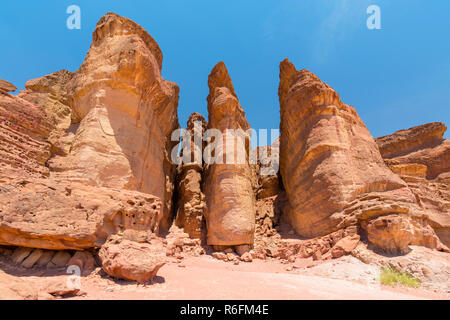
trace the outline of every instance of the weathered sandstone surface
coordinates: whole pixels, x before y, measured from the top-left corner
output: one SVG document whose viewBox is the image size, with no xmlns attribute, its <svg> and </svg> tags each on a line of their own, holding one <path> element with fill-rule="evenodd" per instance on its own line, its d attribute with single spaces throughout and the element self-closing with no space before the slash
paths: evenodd
<svg viewBox="0 0 450 320">
<path fill-rule="evenodd" d="M 261 259 L 281 259 L 286 265 L 306 258 L 315 263 L 352 254 L 363 261 L 367 257 L 380 261 L 389 256 L 415 267 L 417 275 L 436 274 L 442 265 L 447 271 L 450 240 L 450 142 L 442 137 L 447 127 L 442 123 L 432 123 L 400 131 L 374 140 L 353 106 L 345 105 L 333 89 L 308 70 L 298 71 L 287 59 L 281 63 L 279 92 L 282 136 L 270 146 L 261 146 L 250 152 L 250 127 L 224 62 L 218 63 L 209 74 L 208 121 L 197 112 L 189 117 L 182 146 L 181 163 L 172 160 L 178 141 L 171 141 L 179 128 L 177 112 L 179 91 L 177 84 L 162 79 L 162 52 L 155 40 L 142 27 L 128 19 L 109 12 L 97 24 L 90 49 L 81 67 L 74 73 L 63 70 L 27 82 L 17 97 L 10 94 L 17 87 L 0 79 L 0 264 L 5 261 L 22 272 L 64 270 L 69 266 L 77 266 L 87 275 L 99 264 L 112 277 L 142 282 L 151 281 L 167 261 L 173 259 L 182 269 L 185 256 L 209 253 L 217 259 L 235 264 Z M 0 287 L 6 297 L 35 298 L 35 292 L 18 283 L 3 291 L 6 277 L 0 272 Z M 424 257 L 435 256 L 440 261 L 429 271 L 411 262 L 423 248 Z M 75 293 L 59 286 L 47 290 L 48 294 L 61 296 Z"/>
<path fill-rule="evenodd" d="M 159 224 L 162 217 L 162 204 L 159 198 L 133 191 L 88 186 L 74 183 L 70 184 L 55 183 L 47 180 L 29 182 L 25 181 L 16 184 L 2 185 L 0 189 L 0 244 L 58 250 L 71 249 L 80 250 L 95 247 L 100 247 L 106 240 L 109 235 L 134 230 L 145 232 L 158 232 Z"/>
<path fill-rule="evenodd" d="M 450 141 L 442 138 L 447 128 L 443 123 L 431 123 L 399 131 L 391 135 L 375 139 L 387 165 L 405 181 L 414 194 L 429 223 L 444 244 L 450 247 Z"/>
<path fill-rule="evenodd" d="M 0 79 L 0 93 L 4 93 L 13 92 L 18 89 L 17 88 L 17 87 L 10 83 L 10 82 Z"/>
<path fill-rule="evenodd" d="M 189 136 L 184 143 L 189 143 L 191 152 L 188 154 L 180 154 L 184 159 L 182 163 L 178 166 L 177 171 L 176 189 L 178 198 L 177 209 L 175 224 L 186 232 L 192 239 L 200 239 L 202 236 L 202 229 L 204 220 L 205 202 L 205 197 L 201 189 L 202 184 L 203 162 L 200 157 L 202 157 L 204 149 L 204 144 L 202 140 L 207 124 L 203 116 L 197 113 L 193 113 L 189 118 L 186 130 Z M 195 138 L 200 143 L 195 143 Z"/>
<path fill-rule="evenodd" d="M 255 170 L 257 181 L 257 187 L 256 196 L 258 200 L 277 195 L 281 192 L 279 172 L 279 150 L 280 142 L 279 138 L 270 146 L 257 147 L 252 153 L 251 156 L 256 158 L 254 171 Z"/>
<path fill-rule="evenodd" d="M 140 243 L 116 237 L 112 237 L 108 241 L 100 250 L 99 255 L 102 262 L 103 270 L 111 276 L 117 278 L 131 280 L 139 282 L 144 282 L 152 280 L 156 275 L 158 271 L 165 263 L 166 257 L 162 246 L 154 246 L 148 243 Z"/>
<path fill-rule="evenodd" d="M 412 219 L 420 218 L 424 213 L 415 196 L 406 183 L 386 166 L 381 156 L 377 145 L 353 107 L 343 104 L 336 92 L 312 73 L 306 70 L 297 71 L 292 63 L 286 60 L 281 63 L 279 92 L 281 109 L 281 134 L 280 157 L 281 173 L 290 205 L 286 213 L 286 218 L 300 236 L 309 237 L 323 236 L 350 225 L 360 225 L 368 235 L 369 241 L 383 251 L 393 249 L 383 245 L 401 234 L 387 230 L 381 233 L 373 233 L 372 220 L 385 215 L 395 215 L 407 225 L 413 224 Z M 405 250 L 406 243 L 411 244 L 415 241 L 405 239 L 402 245 L 398 244 L 395 249 L 400 251 Z M 439 243 L 424 241 L 423 245 L 429 245 L 433 248 L 441 248 Z M 429 232 L 426 225 L 416 233 L 422 234 Z M 388 225 L 376 223 L 377 228 L 389 228 Z"/>
<path fill-rule="evenodd" d="M 79 124 L 69 153 L 66 157 L 56 156 L 49 161 L 49 166 L 55 179 L 70 180 L 94 186 L 134 190 L 154 195 L 160 198 L 163 204 L 163 215 L 162 227 L 167 230 L 172 197 L 175 168 L 170 161 L 170 152 L 175 142 L 170 142 L 171 132 L 179 127 L 177 112 L 179 87 L 175 84 L 161 78 L 162 52 L 154 39 L 140 26 L 126 18 L 111 13 L 104 16 L 98 23 L 93 35 L 93 42 L 84 62 L 67 85 L 68 102 L 72 110 L 72 121 Z"/>
<path fill-rule="evenodd" d="M 66 70 L 62 70 L 37 79 L 29 80 L 25 85 L 26 89 L 21 91 L 18 96 L 32 103 L 40 108 L 50 123 L 51 129 L 48 139 L 51 145 L 51 154 L 66 155 L 70 152 L 70 148 L 74 135 L 69 129 L 71 125 L 71 110 L 67 100 L 67 85 L 73 76 L 73 73 Z"/>
<path fill-rule="evenodd" d="M 248 123 L 244 112 L 238 100 L 230 77 L 224 63 L 220 62 L 213 69 L 209 76 L 208 83 L 210 91 L 207 101 L 209 114 L 208 129 L 218 129 L 223 135 L 223 141 L 216 141 L 215 157 L 223 160 L 223 164 L 217 163 L 211 164 L 207 167 L 203 187 L 206 200 L 206 209 L 205 214 L 207 225 L 207 241 L 209 245 L 222 246 L 253 244 L 255 224 L 255 206 L 254 194 L 251 181 L 252 172 L 248 163 L 249 153 L 247 137 L 236 134 L 227 134 L 228 129 L 247 131 L 250 127 Z M 234 157 L 230 156 L 232 152 Z"/>
<path fill-rule="evenodd" d="M 111 235 L 120 234 L 129 241 L 143 241 L 159 233 L 160 228 L 168 230 L 171 217 L 175 172 L 175 167 L 170 161 L 170 150 L 177 143 L 170 140 L 172 131 L 179 127 L 177 114 L 178 86 L 161 78 L 162 54 L 156 42 L 136 23 L 115 14 L 107 14 L 99 21 L 93 35 L 93 42 L 84 62 L 75 74 L 64 70 L 26 82 L 26 88 L 17 97 L 5 93 L 16 88 L 5 82 L 1 82 L 0 109 L 0 245 L 36 248 L 22 263 L 25 268 L 38 265 L 40 259 L 47 259 L 49 255 L 39 249 L 60 250 L 82 250 L 101 247 Z M 79 256 L 72 259 L 75 264 L 81 264 Z"/>
<path fill-rule="evenodd" d="M 1 185 L 17 178 L 23 178 L 24 176 L 45 177 L 49 175 L 49 171 L 45 164 L 51 155 L 50 150 L 50 145 L 46 140 L 51 130 L 51 125 L 43 112 L 36 106 L 20 98 L 4 93 L 0 93 L 0 181 Z"/>
</svg>

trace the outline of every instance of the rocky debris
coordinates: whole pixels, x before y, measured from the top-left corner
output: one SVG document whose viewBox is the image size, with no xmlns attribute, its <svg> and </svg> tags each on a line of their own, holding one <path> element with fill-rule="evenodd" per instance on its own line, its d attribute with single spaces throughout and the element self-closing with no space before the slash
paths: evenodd
<svg viewBox="0 0 450 320">
<path fill-rule="evenodd" d="M 78 250 L 101 246 L 109 235 L 131 230 L 150 231 L 158 234 L 162 203 L 159 198 L 134 191 L 118 190 L 88 186 L 73 183 L 71 184 L 55 183 L 50 180 L 40 180 L 29 183 L 20 183 L 12 185 L 3 185 L 0 191 L 0 245 L 8 245 L 57 250 L 73 249 Z"/>
<path fill-rule="evenodd" d="M 208 79 L 208 83 L 210 91 L 208 98 L 208 109 L 209 115 L 208 128 L 220 131 L 223 135 L 223 141 L 210 142 L 208 147 L 214 150 L 215 159 L 223 160 L 222 164 L 216 162 L 206 167 L 203 186 L 206 202 L 205 216 L 207 225 L 207 244 L 212 245 L 233 245 L 252 244 L 254 239 L 255 219 L 255 202 L 252 184 L 252 172 L 248 164 L 249 152 L 249 137 L 245 132 L 250 128 L 243 110 L 235 93 L 232 82 L 224 63 L 220 62 L 213 69 Z M 236 130 L 232 133 L 230 129 Z"/>
<path fill-rule="evenodd" d="M 248 252 L 244 253 L 242 256 L 241 254 L 240 260 L 244 262 L 252 262 L 253 260 L 252 256 L 250 252 Z"/>
<path fill-rule="evenodd" d="M 349 254 L 356 248 L 360 241 L 360 236 L 356 234 L 356 235 L 351 236 L 347 236 L 337 242 L 333 247 L 330 252 L 332 257 L 336 259 Z"/>
<path fill-rule="evenodd" d="M 72 123 L 78 126 L 71 146 L 70 153 L 66 156 L 56 156 L 49 161 L 49 165 L 53 179 L 75 181 L 93 186 L 133 190 L 153 195 L 161 199 L 162 207 L 161 227 L 168 231 L 175 174 L 175 167 L 170 160 L 170 154 L 177 141 L 171 141 L 172 132 L 179 127 L 177 112 L 179 88 L 176 84 L 165 80 L 161 77 L 162 53 L 157 43 L 142 27 L 130 20 L 109 12 L 99 21 L 93 34 L 93 43 L 82 65 L 67 84 L 67 101 L 72 110 Z"/>
<path fill-rule="evenodd" d="M 75 134 L 69 130 L 71 123 L 71 109 L 68 104 L 67 95 L 67 85 L 73 76 L 72 72 L 66 70 L 62 70 L 43 77 L 27 81 L 25 85 L 26 89 L 21 91 L 18 96 L 28 101 L 37 106 L 43 111 L 51 126 L 51 130 L 48 139 L 51 145 L 51 150 L 52 154 L 56 154 L 64 156 L 68 154 Z"/>
<path fill-rule="evenodd" d="M 190 254 L 196 256 L 205 254 L 205 249 L 201 246 L 202 242 L 201 239 L 194 239 L 190 238 L 189 234 L 185 233 L 183 229 L 180 228 L 173 224 L 170 229 L 168 234 L 165 239 L 166 249 L 166 255 L 179 258 L 183 258 L 182 254 Z"/>
<path fill-rule="evenodd" d="M 85 293 L 81 291 L 80 287 L 81 283 L 74 283 L 69 277 L 65 276 L 65 277 L 60 278 L 50 281 L 50 283 L 46 284 L 44 288 L 41 289 L 40 296 L 44 293 L 51 296 L 49 299 L 53 298 L 68 298 L 72 297 L 85 295 Z M 41 297 L 38 298 L 41 300 Z"/>
<path fill-rule="evenodd" d="M 202 140 L 207 124 L 205 119 L 199 113 L 194 113 L 189 118 L 186 131 L 189 136 L 183 137 L 183 144 L 189 144 L 191 152 L 188 154 L 180 154 L 184 161 L 177 168 L 176 190 L 178 199 L 175 223 L 178 227 L 183 228 L 186 233 L 193 239 L 200 239 L 202 235 L 203 220 L 205 207 L 205 197 L 201 189 L 202 182 L 203 164 L 202 159 L 204 148 Z M 200 141 L 196 146 L 195 140 Z"/>
<path fill-rule="evenodd" d="M 375 139 L 378 145 L 387 165 L 405 181 L 414 194 L 424 212 L 429 224 L 434 230 L 440 239 L 446 246 L 450 246 L 450 144 L 449 140 L 442 138 L 447 128 L 443 123 L 430 123 L 405 130 L 401 130 L 391 135 Z"/>
<path fill-rule="evenodd" d="M 4 93 L 13 92 L 17 90 L 17 87 L 10 83 L 10 82 L 0 79 L 0 93 Z"/>
<path fill-rule="evenodd" d="M 15 179 L 27 176 L 42 177 L 48 177 L 49 171 L 45 165 L 50 156 L 50 145 L 46 140 L 49 135 L 51 128 L 50 124 L 44 113 L 36 106 L 22 99 L 15 96 L 0 94 L 0 182 L 2 187 L 7 183 Z"/>
<path fill-rule="evenodd" d="M 216 259 L 218 260 L 227 261 L 228 259 L 227 254 L 226 254 L 222 252 L 215 252 L 211 255 Z"/>
<path fill-rule="evenodd" d="M 286 203 L 285 194 L 283 192 L 278 195 L 257 200 L 256 203 L 256 228 L 255 233 L 256 237 L 269 237 L 274 235 L 277 233 L 276 228 L 280 222 L 280 217 L 282 216 L 283 208 Z"/>
<path fill-rule="evenodd" d="M 313 260 L 328 260 L 333 258 L 332 253 L 333 249 L 334 249 L 336 257 L 344 255 L 350 254 L 352 246 L 358 243 L 360 240 L 356 227 L 347 227 L 349 228 L 339 230 L 328 235 L 311 239 L 302 239 L 297 236 L 293 235 L 290 237 L 283 236 L 281 239 L 279 235 L 271 238 L 276 240 L 269 244 L 265 243 L 265 247 L 274 247 L 279 249 L 276 251 L 268 252 L 267 255 L 273 257 L 293 262 L 299 259 L 313 258 Z M 287 225 L 282 225 L 285 230 Z M 282 230 L 282 234 L 287 233 Z"/>
<path fill-rule="evenodd" d="M 279 172 L 279 146 L 280 142 L 279 138 L 270 146 L 258 147 L 252 152 L 251 157 L 256 158 L 252 163 L 256 163 L 255 168 L 256 176 L 257 174 L 258 184 L 256 194 L 256 199 L 262 199 L 275 196 L 281 192 Z"/>
<path fill-rule="evenodd" d="M 161 244 L 139 243 L 133 241 L 121 239 L 122 238 L 113 235 L 102 247 L 98 253 L 102 263 L 102 269 L 109 275 L 115 278 L 135 281 L 140 282 L 146 282 L 152 280 L 156 275 L 159 269 L 166 263 L 166 259 L 163 246 Z"/>
<path fill-rule="evenodd" d="M 239 261 L 249 262 L 253 261 L 252 260 L 250 253 L 248 252 L 243 255 L 243 257 L 239 257 L 236 253 L 232 252 L 213 252 L 212 255 L 213 258 L 226 262 L 231 262 L 236 265 L 239 264 Z"/>
</svg>

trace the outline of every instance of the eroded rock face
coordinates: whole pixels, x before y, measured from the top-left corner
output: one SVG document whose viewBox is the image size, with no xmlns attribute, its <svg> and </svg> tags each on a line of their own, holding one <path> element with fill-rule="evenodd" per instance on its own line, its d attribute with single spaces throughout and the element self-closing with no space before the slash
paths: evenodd
<svg viewBox="0 0 450 320">
<path fill-rule="evenodd" d="M 281 134 L 280 157 L 281 174 L 290 205 L 284 215 L 299 235 L 310 238 L 325 235 L 350 225 L 363 224 L 382 215 L 393 214 L 422 215 L 423 211 L 418 205 L 414 195 L 405 182 L 385 165 L 374 140 L 353 107 L 343 103 L 336 92 L 312 73 L 306 70 L 297 71 L 292 63 L 286 60 L 281 63 L 279 92 L 281 109 Z"/>
<path fill-rule="evenodd" d="M 447 127 L 442 123 L 431 123 L 396 132 L 391 135 L 375 139 L 378 145 L 387 165 L 405 181 L 416 197 L 419 204 L 423 210 L 428 222 L 445 245 L 450 247 L 450 141 L 443 138 Z"/>
<path fill-rule="evenodd" d="M 0 245 L 8 245 L 57 250 L 73 249 L 78 250 L 94 247 L 100 247 L 106 240 L 109 235 L 126 232 L 134 230 L 146 233 L 158 233 L 159 224 L 162 217 L 162 204 L 159 198 L 134 191 L 117 190 L 106 188 L 87 186 L 75 183 L 69 184 L 56 183 L 50 180 L 42 180 L 29 182 L 23 181 L 16 184 L 3 185 L 0 189 Z"/>
<path fill-rule="evenodd" d="M 366 227 L 369 242 L 379 248 L 383 249 L 383 251 L 395 254 L 398 253 L 406 253 L 409 249 L 408 245 L 421 245 L 433 249 L 437 249 L 441 251 L 448 251 L 448 249 L 442 246 L 439 239 L 433 230 L 429 225 L 425 219 L 413 218 L 402 215 L 385 215 L 369 221 Z"/>
<path fill-rule="evenodd" d="M 205 214 L 207 225 L 207 241 L 209 245 L 232 245 L 253 244 L 255 221 L 254 194 L 251 179 L 252 173 L 248 162 L 249 150 L 248 139 L 238 135 L 228 135 L 225 143 L 217 143 L 214 154 L 216 158 L 223 159 L 223 164 L 214 163 L 209 165 L 206 170 L 203 188 L 205 195 L 207 208 Z M 220 62 L 213 69 L 208 80 L 210 92 L 208 98 L 208 109 L 209 115 L 208 128 L 220 131 L 224 136 L 228 129 L 241 130 L 245 132 L 250 128 L 243 110 L 234 91 L 232 82 L 224 63 Z M 230 149 L 234 149 L 234 158 L 225 156 Z"/>
<path fill-rule="evenodd" d="M 23 178 L 24 176 L 45 177 L 49 175 L 49 171 L 45 164 L 51 155 L 50 150 L 50 145 L 46 140 L 51 130 L 51 125 L 43 112 L 36 106 L 20 98 L 3 93 L 0 93 L 0 181 L 1 185 L 17 178 Z"/>
<path fill-rule="evenodd" d="M 186 129 L 189 134 L 190 140 L 189 142 L 191 151 L 189 155 L 181 154 L 186 161 L 179 165 L 177 171 L 177 194 L 178 200 L 177 207 L 177 211 L 175 223 L 178 227 L 183 228 L 186 233 L 193 239 L 200 239 L 202 235 L 202 230 L 205 206 L 205 197 L 201 189 L 202 182 L 203 164 L 201 159 L 203 152 L 203 145 L 202 138 L 207 125 L 206 120 L 199 113 L 194 113 L 189 118 Z M 195 139 L 196 133 L 200 139 L 200 144 L 196 146 Z M 195 159 L 195 152 L 196 152 L 199 159 Z M 197 123 L 197 129 L 194 127 Z"/>
<path fill-rule="evenodd" d="M 258 200 L 278 195 L 281 191 L 279 173 L 279 149 L 280 141 L 279 138 L 270 146 L 257 147 L 253 152 L 251 156 L 255 157 L 256 159 L 254 167 L 256 173 L 257 185 L 256 197 Z"/>
<path fill-rule="evenodd" d="M 98 23 L 93 35 L 93 42 L 83 64 L 68 83 L 68 102 L 72 109 L 72 121 L 79 124 L 68 157 L 57 156 L 49 161 L 49 166 L 55 179 L 77 181 L 87 185 L 134 190 L 158 196 L 164 205 L 162 227 L 168 227 L 175 168 L 170 161 L 170 152 L 175 142 L 170 142 L 171 132 L 179 127 L 177 109 L 179 87 L 175 84 L 161 78 L 162 56 L 160 48 L 150 35 L 142 27 L 128 19 L 111 13 L 104 16 Z"/>
<path fill-rule="evenodd" d="M 141 282 L 151 281 L 156 275 L 159 270 L 166 262 L 166 258 L 162 246 L 154 245 L 147 243 L 140 243 L 118 238 L 120 237 L 113 237 L 100 249 L 99 256 L 102 262 L 102 267 L 105 272 L 111 276 L 116 278 Z"/>
<path fill-rule="evenodd" d="M 3 93 L 13 92 L 18 89 L 17 88 L 17 87 L 10 83 L 10 82 L 0 79 L 0 92 Z"/>
<path fill-rule="evenodd" d="M 32 103 L 40 108 L 50 122 L 51 128 L 48 139 L 52 146 L 51 150 L 52 154 L 65 155 L 69 153 L 74 133 L 67 130 L 71 127 L 71 109 L 68 104 L 67 97 L 67 85 L 73 76 L 72 72 L 66 70 L 62 70 L 46 76 L 28 81 L 25 85 L 26 89 L 21 91 L 18 96 Z"/>
</svg>

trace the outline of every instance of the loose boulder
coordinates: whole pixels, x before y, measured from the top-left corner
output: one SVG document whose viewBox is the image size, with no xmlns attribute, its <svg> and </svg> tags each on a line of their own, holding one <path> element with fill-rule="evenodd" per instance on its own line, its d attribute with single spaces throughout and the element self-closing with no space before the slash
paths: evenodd
<svg viewBox="0 0 450 320">
<path fill-rule="evenodd" d="M 128 240 L 124 240 L 117 237 L 112 237 L 101 249 L 98 256 L 101 260 L 103 270 L 109 275 L 115 278 L 135 281 L 140 282 L 146 282 L 152 280 L 156 275 L 159 270 L 166 262 L 166 258 L 162 246 L 158 245 L 154 245 L 147 243 L 140 243 Z"/>
</svg>

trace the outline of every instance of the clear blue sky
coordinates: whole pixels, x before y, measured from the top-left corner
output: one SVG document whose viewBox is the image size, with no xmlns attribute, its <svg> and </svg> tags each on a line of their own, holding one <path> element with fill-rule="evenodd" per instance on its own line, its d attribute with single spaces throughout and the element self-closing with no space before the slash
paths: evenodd
<svg viewBox="0 0 450 320">
<path fill-rule="evenodd" d="M 279 128 L 278 75 L 279 62 L 287 57 L 299 68 L 309 69 L 337 90 L 344 102 L 354 106 L 375 137 L 427 122 L 441 121 L 450 127 L 450 0 L 444 0 L 258 0 L 201 0 L 142 1 L 104 0 L 47 0 L 43 1 L 7 1 L 2 4 L 0 14 L 0 78 L 10 81 L 21 89 L 27 80 L 62 69 L 76 71 L 81 64 L 90 46 L 92 33 L 100 17 L 110 11 L 128 17 L 143 26 L 158 42 L 164 54 L 163 75 L 165 79 L 176 82 L 180 87 L 179 118 L 183 128 L 190 113 L 197 111 L 206 116 L 207 76 L 214 65 L 221 60 L 226 63 L 234 83 L 236 91 L 252 128 Z M 82 13 L 82 30 L 68 30 L 66 26 L 66 8 L 72 4 L 80 5 Z M 381 7 L 381 30 L 369 30 L 366 26 L 367 8 L 371 3 Z"/>
</svg>

